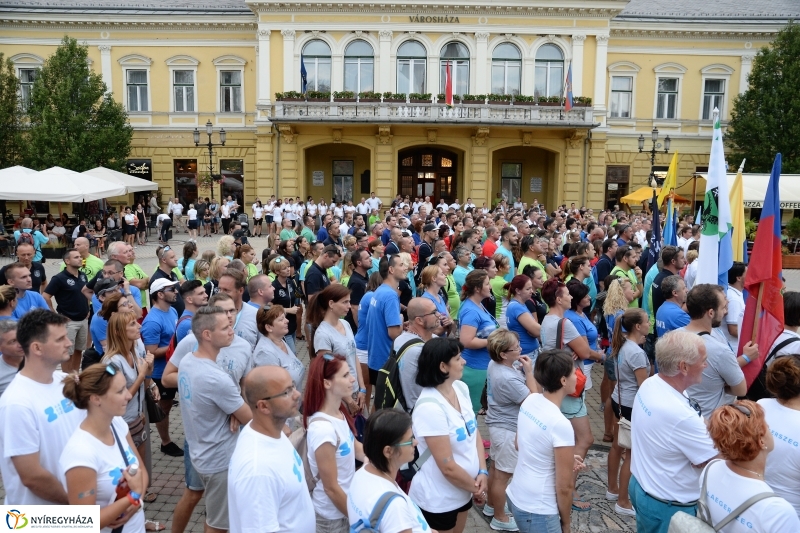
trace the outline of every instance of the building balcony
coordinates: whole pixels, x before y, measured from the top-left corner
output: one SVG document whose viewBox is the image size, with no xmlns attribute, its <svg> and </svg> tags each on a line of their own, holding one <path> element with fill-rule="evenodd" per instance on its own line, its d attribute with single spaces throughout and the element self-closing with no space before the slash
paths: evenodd
<svg viewBox="0 0 800 533">
<path fill-rule="evenodd" d="M 266 109 L 262 108 L 262 117 L 265 110 L 271 123 L 392 123 L 462 125 L 494 125 L 578 128 L 591 128 L 597 125 L 593 121 L 593 107 L 575 107 L 567 112 L 563 106 L 512 104 L 458 104 L 450 108 L 442 104 L 397 102 L 335 102 L 278 101 Z"/>
</svg>

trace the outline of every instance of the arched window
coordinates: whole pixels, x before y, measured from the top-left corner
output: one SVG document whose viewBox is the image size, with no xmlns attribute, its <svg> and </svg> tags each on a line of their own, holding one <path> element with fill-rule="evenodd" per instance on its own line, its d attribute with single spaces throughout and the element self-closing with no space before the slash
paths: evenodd
<svg viewBox="0 0 800 533">
<path fill-rule="evenodd" d="M 422 44 L 417 41 L 407 41 L 400 46 L 397 53 L 397 92 L 406 94 L 411 93 L 424 93 L 426 88 L 426 69 L 427 55 L 426 50 Z"/>
<path fill-rule="evenodd" d="M 519 95 L 521 84 L 521 55 L 519 49 L 514 45 L 510 43 L 503 43 L 495 47 L 492 57 L 492 88 L 491 92 L 495 94 L 508 94 Z"/>
<path fill-rule="evenodd" d="M 536 54 L 535 65 L 535 96 L 560 96 L 562 92 L 562 87 L 565 80 L 564 73 L 564 57 L 562 51 L 558 46 L 551 44 L 545 44 L 539 48 Z"/>
<path fill-rule="evenodd" d="M 465 45 L 461 43 L 453 41 L 445 45 L 442 49 L 440 57 L 440 92 L 445 93 L 446 73 L 446 69 L 449 61 L 452 80 L 453 95 L 469 94 L 469 51 Z"/>
<path fill-rule="evenodd" d="M 354 40 L 346 47 L 344 65 L 344 90 L 356 93 L 364 91 L 372 91 L 374 87 L 374 55 L 372 46 L 364 40 Z"/>
<path fill-rule="evenodd" d="M 331 53 L 330 48 L 324 41 L 318 40 L 311 40 L 304 46 L 302 59 L 307 72 L 307 90 L 330 92 L 331 88 Z"/>
</svg>

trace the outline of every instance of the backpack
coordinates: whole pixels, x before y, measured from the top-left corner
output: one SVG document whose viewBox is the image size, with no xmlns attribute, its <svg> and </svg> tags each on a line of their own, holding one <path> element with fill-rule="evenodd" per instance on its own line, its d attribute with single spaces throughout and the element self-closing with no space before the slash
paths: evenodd
<svg viewBox="0 0 800 533">
<path fill-rule="evenodd" d="M 175 350 L 178 343 L 176 338 L 178 326 L 180 325 L 180 323 L 187 319 L 191 319 L 192 317 L 191 315 L 180 318 L 176 324 L 176 329 L 171 338 L 165 354 L 165 360 L 168 362 L 171 358 Z"/>
<path fill-rule="evenodd" d="M 32 233 L 27 232 L 23 231 L 20 231 L 20 235 L 17 239 L 17 245 L 24 244 L 29 244 L 35 248 L 35 245 Z"/>
<path fill-rule="evenodd" d="M 307 440 L 308 432 L 305 428 L 303 432 L 295 442 L 295 448 L 303 463 L 305 478 L 309 493 L 313 492 L 313 491 L 320 479 L 319 475 L 318 477 L 313 476 L 308 458 L 308 447 Z M 333 425 L 329 419 L 322 417 L 316 417 L 308 420 L 308 427 L 314 422 L 320 420 Z M 338 449 L 340 442 L 339 434 L 335 432 L 337 436 L 335 448 Z"/>
<path fill-rule="evenodd" d="M 766 377 L 768 368 L 767 363 L 771 361 L 780 350 L 789 345 L 800 340 L 800 338 L 792 337 L 781 342 L 770 352 L 765 360 L 760 372 L 756 378 L 751 384 L 746 394 L 746 398 L 755 401 L 765 398 L 771 398 L 775 396 L 766 388 Z"/>
<path fill-rule="evenodd" d="M 400 381 L 400 374 L 399 363 L 406 351 L 413 346 L 424 344 L 422 339 L 416 338 L 408 341 L 397 352 L 393 349 L 384 365 L 378 372 L 379 376 L 375 388 L 375 409 L 390 408 L 395 408 L 400 407 L 407 412 L 411 411 L 407 405 Z"/>
<path fill-rule="evenodd" d="M 381 496 L 370 514 L 369 518 L 364 518 L 360 519 L 354 524 L 350 526 L 349 533 L 375 533 L 379 532 L 379 524 L 390 502 L 401 495 L 395 492 L 386 492 Z"/>
</svg>

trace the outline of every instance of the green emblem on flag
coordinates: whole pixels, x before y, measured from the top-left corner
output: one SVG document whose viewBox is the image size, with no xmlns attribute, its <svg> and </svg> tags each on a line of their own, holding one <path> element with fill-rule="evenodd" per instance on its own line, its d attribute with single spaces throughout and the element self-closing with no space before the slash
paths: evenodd
<svg viewBox="0 0 800 533">
<path fill-rule="evenodd" d="M 719 188 L 714 188 L 706 191 L 704 201 L 702 220 L 702 234 L 704 235 L 713 237 L 719 235 L 719 230 L 718 226 L 719 222 L 718 198 Z"/>
</svg>

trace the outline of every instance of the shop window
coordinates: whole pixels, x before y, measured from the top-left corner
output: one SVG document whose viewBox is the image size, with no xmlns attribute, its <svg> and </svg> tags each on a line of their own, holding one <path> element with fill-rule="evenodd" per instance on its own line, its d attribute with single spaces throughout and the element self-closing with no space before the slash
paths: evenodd
<svg viewBox="0 0 800 533">
<path fill-rule="evenodd" d="M 174 196 L 178 197 L 180 202 L 186 207 L 197 200 L 198 193 L 197 179 L 198 175 L 197 159 L 176 159 L 174 162 Z"/>
<path fill-rule="evenodd" d="M 128 159 L 126 166 L 127 174 L 144 180 L 152 181 L 152 159 Z"/>
<path fill-rule="evenodd" d="M 244 206 L 244 185 L 243 160 L 238 159 L 232 160 L 220 160 L 220 172 L 223 177 L 223 182 L 221 188 L 221 197 L 225 199 L 229 196 L 236 200 L 239 205 Z"/>
</svg>

